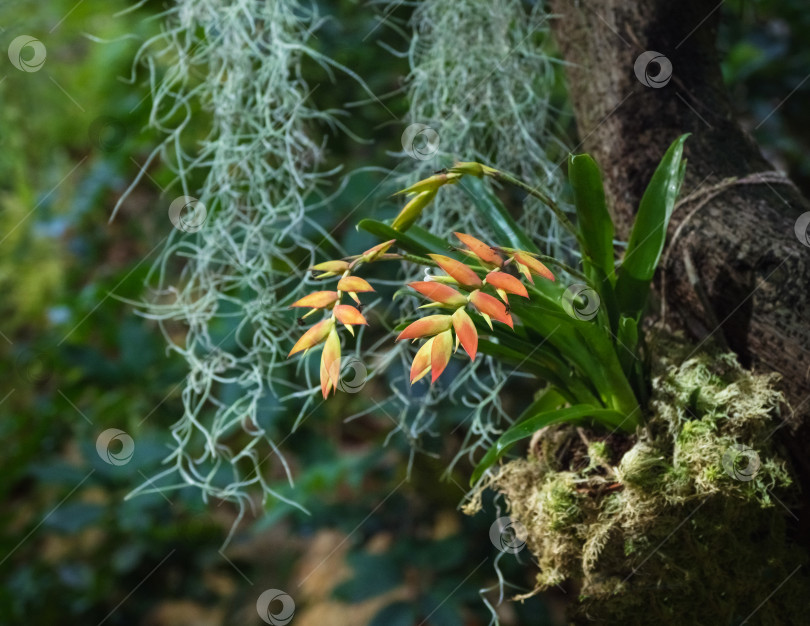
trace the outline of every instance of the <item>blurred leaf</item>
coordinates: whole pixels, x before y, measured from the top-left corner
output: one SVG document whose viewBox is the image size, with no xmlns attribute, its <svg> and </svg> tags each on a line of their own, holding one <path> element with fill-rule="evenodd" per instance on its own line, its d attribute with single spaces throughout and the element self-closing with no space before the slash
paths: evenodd
<svg viewBox="0 0 810 626">
<path fill-rule="evenodd" d="M 613 283 L 615 282 L 613 241 L 614 233 L 614 226 L 607 208 L 600 169 L 592 157 L 586 154 L 569 156 L 568 176 L 574 192 L 574 198 L 578 219 L 578 227 L 586 246 L 584 263 L 594 266 L 602 276 L 606 277 Z M 601 289 L 601 285 L 597 282 L 597 287 Z"/>
<path fill-rule="evenodd" d="M 347 560 L 353 571 L 353 578 L 341 584 L 335 589 L 334 594 L 338 599 L 348 602 L 359 602 L 382 594 L 394 588 L 402 582 L 402 571 L 390 554 L 370 554 L 363 552 L 349 553 Z"/>
<path fill-rule="evenodd" d="M 431 626 L 463 626 L 464 622 L 459 612 L 458 599 L 460 598 L 455 594 L 458 590 L 458 583 L 456 583 L 454 588 L 447 590 L 446 593 L 442 590 L 436 589 L 423 595 L 420 599 L 420 605 L 423 618 L 425 623 Z"/>
<path fill-rule="evenodd" d="M 398 601 L 388 605 L 378 612 L 369 623 L 369 626 L 413 626 L 417 621 L 417 615 L 415 609 L 410 603 L 403 601 Z"/>
<path fill-rule="evenodd" d="M 45 524 L 49 527 L 66 534 L 73 534 L 78 532 L 89 526 L 99 522 L 104 511 L 104 507 L 98 504 L 77 502 L 79 503 L 71 503 L 67 502 L 56 509 L 46 518 Z"/>
</svg>

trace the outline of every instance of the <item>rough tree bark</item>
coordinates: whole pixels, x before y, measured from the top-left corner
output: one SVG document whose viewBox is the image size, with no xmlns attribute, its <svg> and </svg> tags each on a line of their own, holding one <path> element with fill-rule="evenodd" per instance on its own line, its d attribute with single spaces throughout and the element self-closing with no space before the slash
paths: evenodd
<svg viewBox="0 0 810 626">
<path fill-rule="evenodd" d="M 556 40 L 568 65 L 567 76 L 583 150 L 592 154 L 601 165 L 619 236 L 627 237 L 634 210 L 653 171 L 670 142 L 685 131 L 693 134 L 686 144 L 687 172 L 682 198 L 699 188 L 709 188 L 732 176 L 741 179 L 773 170 L 747 133 L 737 124 L 721 75 L 716 45 L 720 6 L 700 0 L 673 2 L 666 0 L 552 0 Z M 807 201 L 788 180 L 727 186 L 700 207 L 701 201 L 682 203 L 675 212 L 669 234 L 667 265 L 661 271 L 665 283 L 666 321 L 691 333 L 698 340 L 724 340 L 748 367 L 782 373 L 784 391 L 793 411 L 785 416 L 791 426 L 778 433 L 788 447 L 807 494 L 810 486 L 810 287 L 810 249 L 800 243 L 793 229 L 798 216 L 810 209 Z M 642 85 L 633 69 L 638 56 L 649 49 L 665 56 L 673 64 L 671 81 L 660 89 Z M 690 282 L 686 266 L 690 259 L 700 283 L 696 289 Z M 810 508 L 805 504 L 802 527 L 807 528 Z M 718 320 L 718 328 L 706 320 Z M 657 67 L 648 68 L 654 77 Z"/>
</svg>

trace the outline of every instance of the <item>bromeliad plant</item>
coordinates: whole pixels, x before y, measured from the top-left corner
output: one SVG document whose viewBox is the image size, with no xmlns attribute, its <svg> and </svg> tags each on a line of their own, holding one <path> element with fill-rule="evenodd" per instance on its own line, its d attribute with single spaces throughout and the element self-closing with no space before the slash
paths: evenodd
<svg viewBox="0 0 810 626">
<path fill-rule="evenodd" d="M 411 198 L 391 224 L 363 219 L 358 226 L 387 240 L 360 255 L 322 263 L 311 268 L 319 279 L 338 279 L 335 290 L 314 292 L 291 305 L 312 309 L 303 318 L 322 310 L 329 314 L 305 332 L 290 352 L 290 356 L 323 345 L 320 368 L 321 391 L 325 398 L 338 387 L 340 372 L 339 323 L 354 335 L 353 326 L 366 323 L 357 294 L 374 291 L 369 283 L 354 274 L 365 264 L 399 259 L 442 271 L 407 286 L 429 301 L 421 307 L 440 310 L 401 327 L 396 341 L 425 339 L 415 354 L 410 371 L 411 385 L 430 374 L 431 384 L 439 378 L 460 345 L 472 360 L 480 352 L 513 364 L 516 370 L 533 374 L 546 383 L 526 410 L 486 453 L 471 476 L 474 483 L 516 442 L 549 425 L 565 422 L 583 422 L 631 432 L 643 423 L 650 385 L 641 328 L 651 283 L 664 246 L 668 223 L 684 176 L 683 135 L 669 147 L 642 197 L 623 259 L 617 266 L 613 247 L 614 227 L 606 205 L 600 170 L 590 155 L 572 155 L 567 164 L 577 218 L 575 227 L 550 197 L 512 176 L 479 163 L 459 163 L 400 192 Z M 576 239 L 581 249 L 581 271 L 542 254 L 516 223 L 491 189 L 483 183 L 484 177 L 517 187 L 545 202 Z M 462 246 L 452 246 L 416 225 L 419 215 L 444 185 L 459 184 L 498 238 L 494 246 L 466 233 L 454 233 Z M 558 266 L 579 283 L 562 286 L 545 264 Z M 343 301 L 347 294 L 359 307 Z M 402 253 L 387 252 L 395 244 Z"/>
</svg>

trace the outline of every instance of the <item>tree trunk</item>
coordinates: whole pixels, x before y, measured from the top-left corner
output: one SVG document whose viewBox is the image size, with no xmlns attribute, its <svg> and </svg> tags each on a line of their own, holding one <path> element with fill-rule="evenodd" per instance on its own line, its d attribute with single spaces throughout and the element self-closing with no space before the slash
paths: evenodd
<svg viewBox="0 0 810 626">
<path fill-rule="evenodd" d="M 582 145 L 575 151 L 591 153 L 601 166 L 619 237 L 626 238 L 642 193 L 666 147 L 683 132 L 693 133 L 686 144 L 687 172 L 681 199 L 701 188 L 710 191 L 679 205 L 672 218 L 666 255 L 657 290 L 665 295 L 666 322 L 689 332 L 699 341 L 724 340 L 745 365 L 759 370 L 780 372 L 791 409 L 784 417 L 791 427 L 779 430 L 805 486 L 810 485 L 810 418 L 810 249 L 800 242 L 794 229 L 798 216 L 810 209 L 809 204 L 786 178 L 756 175 L 773 170 L 752 140 L 735 121 L 732 106 L 724 88 L 716 48 L 719 5 L 702 1 L 553 0 L 554 32 L 567 66 L 568 83 Z M 634 70 L 636 59 L 646 51 L 657 51 L 672 63 L 672 79 L 662 87 L 653 81 L 666 79 L 666 60 L 641 68 L 641 78 L 650 75 L 654 86 L 644 86 Z M 714 187 L 730 177 L 737 177 L 737 184 Z"/>
</svg>

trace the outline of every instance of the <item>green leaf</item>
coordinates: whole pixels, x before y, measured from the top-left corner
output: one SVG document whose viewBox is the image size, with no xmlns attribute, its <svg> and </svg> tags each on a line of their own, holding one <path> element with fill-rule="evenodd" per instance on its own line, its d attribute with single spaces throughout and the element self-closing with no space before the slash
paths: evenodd
<svg viewBox="0 0 810 626">
<path fill-rule="evenodd" d="M 568 176 L 574 192 L 574 201 L 578 219 L 577 225 L 584 248 L 582 256 L 583 267 L 586 275 L 592 284 L 598 291 L 602 305 L 599 311 L 600 321 L 605 324 L 609 324 L 612 333 L 616 334 L 620 312 L 614 290 L 616 280 L 614 252 L 613 248 L 614 226 L 607 207 L 601 172 L 595 161 L 587 154 L 569 156 Z"/>
<path fill-rule="evenodd" d="M 570 366 L 552 353 L 553 347 L 542 351 L 527 350 L 525 346 L 518 349 L 512 346 L 504 345 L 480 338 L 478 346 L 481 353 L 501 359 L 523 371 L 532 373 L 542 380 L 554 386 L 567 402 L 574 403 L 588 403 L 595 404 L 600 402 L 595 393 L 581 376 L 578 369 Z M 527 352 L 532 354 L 527 358 Z"/>
<path fill-rule="evenodd" d="M 506 245 L 529 252 L 541 253 L 538 248 L 514 219 L 491 188 L 483 180 L 466 175 L 458 185 L 471 198 L 474 207 L 486 220 L 495 233 L 498 245 Z"/>
<path fill-rule="evenodd" d="M 628 377 L 638 359 L 637 349 L 638 345 L 638 326 L 635 319 L 622 316 L 619 321 L 616 350 L 623 370 Z"/>
<path fill-rule="evenodd" d="M 564 386 L 560 367 L 544 354 L 537 354 L 527 357 L 526 353 L 486 339 L 479 338 L 478 348 L 481 353 L 501 359 L 513 364 L 518 368 L 526 372 L 530 372 L 548 382 L 555 385 Z"/>
<path fill-rule="evenodd" d="M 638 320 L 646 304 L 652 278 L 661 256 L 665 242 L 667 229 L 671 216 L 683 179 L 686 164 L 682 159 L 684 141 L 690 135 L 684 134 L 672 143 L 657 168 L 641 200 L 624 258 L 618 273 L 616 292 L 619 305 L 623 314 Z"/>
<path fill-rule="evenodd" d="M 623 369 L 641 406 L 647 406 L 649 391 L 648 386 L 649 374 L 644 363 L 641 359 L 640 348 L 643 338 L 639 333 L 638 324 L 635 319 L 621 316 L 617 336 L 617 353 Z"/>
<path fill-rule="evenodd" d="M 616 357 L 614 343 L 606 328 L 594 321 L 579 320 L 571 316 L 555 317 L 535 306 L 514 302 L 511 309 L 521 320 L 524 326 L 538 332 L 549 343 L 556 348 L 566 361 L 577 367 L 587 381 L 594 386 L 598 393 L 600 403 L 605 406 L 631 413 L 637 406 L 637 401 Z"/>
<path fill-rule="evenodd" d="M 422 245 L 429 248 L 433 251 L 461 260 L 467 260 L 467 257 L 456 252 L 454 248 L 448 241 L 433 234 L 429 231 L 424 229 L 417 225 L 413 225 L 408 231 L 408 234 L 415 240 Z"/>
<path fill-rule="evenodd" d="M 626 428 L 627 418 L 620 412 L 609 409 L 602 409 L 589 405 L 578 405 L 567 408 L 542 412 L 512 426 L 504 433 L 486 453 L 475 469 L 471 478 L 471 484 L 477 482 L 486 470 L 491 467 L 518 441 L 530 437 L 537 431 L 547 426 L 560 423 L 581 421 L 589 418 L 593 421 L 609 428 Z M 631 420 L 633 427 L 636 423 Z"/>
<path fill-rule="evenodd" d="M 568 176 L 574 192 L 574 201 L 578 219 L 578 227 L 587 248 L 583 252 L 583 263 L 591 264 L 613 283 L 615 282 L 613 244 L 614 226 L 606 204 L 601 172 L 595 161 L 587 154 L 569 156 Z"/>
<path fill-rule="evenodd" d="M 566 399 L 559 389 L 553 386 L 548 386 L 536 393 L 533 401 L 530 405 L 517 420 L 518 423 L 534 414 L 554 410 L 558 408 L 566 403 Z"/>
</svg>

